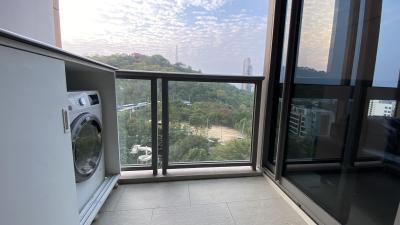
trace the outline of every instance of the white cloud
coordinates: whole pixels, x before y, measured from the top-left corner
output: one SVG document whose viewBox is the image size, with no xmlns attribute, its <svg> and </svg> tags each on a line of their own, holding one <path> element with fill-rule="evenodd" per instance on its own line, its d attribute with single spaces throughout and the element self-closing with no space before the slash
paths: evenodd
<svg viewBox="0 0 400 225">
<path fill-rule="evenodd" d="M 63 45 L 66 49 L 85 55 L 141 52 L 148 55 L 157 54 L 163 55 L 173 62 L 175 57 L 175 46 L 178 45 L 179 51 L 179 60 L 187 64 L 211 73 L 218 73 L 241 74 L 242 59 L 249 56 L 252 58 L 256 73 L 261 74 L 262 70 L 265 39 L 266 17 L 253 16 L 243 11 L 239 14 L 226 15 L 222 17 L 216 12 L 231 0 L 111 0 L 60 0 L 61 23 Z M 191 6 L 202 8 L 189 15 L 190 19 L 185 18 L 185 10 Z"/>
<path fill-rule="evenodd" d="M 228 0 L 194 0 L 190 1 L 187 1 L 194 6 L 202 7 L 203 8 L 209 11 L 217 9 L 221 7 L 228 2 L 226 1 Z"/>
</svg>

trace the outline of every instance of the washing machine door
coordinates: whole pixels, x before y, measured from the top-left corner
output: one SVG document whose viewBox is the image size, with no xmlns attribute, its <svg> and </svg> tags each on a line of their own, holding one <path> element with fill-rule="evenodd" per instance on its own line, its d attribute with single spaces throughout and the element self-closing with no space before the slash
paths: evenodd
<svg viewBox="0 0 400 225">
<path fill-rule="evenodd" d="M 72 137 L 72 144 L 74 160 L 75 174 L 76 182 L 78 183 L 86 180 L 90 178 L 94 173 L 99 165 L 102 154 L 102 132 L 100 122 L 98 118 L 94 115 L 89 113 L 85 113 L 80 115 L 73 121 L 71 125 Z"/>
</svg>

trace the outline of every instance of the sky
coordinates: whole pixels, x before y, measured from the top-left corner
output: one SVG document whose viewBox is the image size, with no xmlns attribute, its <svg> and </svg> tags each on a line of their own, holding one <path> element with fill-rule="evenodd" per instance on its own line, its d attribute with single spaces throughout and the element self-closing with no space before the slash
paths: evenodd
<svg viewBox="0 0 400 225">
<path fill-rule="evenodd" d="M 303 6 L 302 27 L 300 37 L 299 51 L 298 62 L 298 66 L 306 67 L 310 67 L 320 71 L 326 71 L 328 62 L 330 46 L 331 46 L 331 40 L 334 11 L 335 0 L 306 0 Z"/>
<path fill-rule="evenodd" d="M 268 0 L 111 0 L 60 0 L 60 12 L 63 47 L 67 50 L 86 56 L 95 55 L 108 55 L 116 53 L 139 53 L 149 55 L 160 54 L 167 58 L 172 63 L 176 63 L 176 48 L 178 48 L 178 61 L 191 66 L 195 69 L 200 69 L 204 73 L 242 75 L 244 59 L 250 56 L 254 75 L 262 75 L 263 70 L 268 4 Z"/>
<path fill-rule="evenodd" d="M 83 0 L 60 0 L 60 13 L 63 47 L 67 50 L 83 55 L 88 56 L 97 54 L 106 55 L 117 53 L 132 53 L 136 52 L 148 55 L 160 54 L 167 58 L 172 63 L 176 63 L 176 46 L 178 49 L 178 61 L 190 66 L 195 69 L 199 69 L 204 73 L 237 75 L 242 74 L 244 58 L 250 57 L 253 67 L 253 75 L 262 75 L 265 49 L 268 5 L 268 0 Z M 313 68 L 317 70 L 326 71 L 328 62 L 335 8 L 335 0 L 308 0 L 304 3 L 298 62 L 298 66 Z M 378 48 L 375 70 L 374 86 L 396 87 L 400 68 L 400 51 L 398 41 L 400 34 L 399 26 L 400 18 L 400 0 L 383 0 L 382 14 Z"/>
<path fill-rule="evenodd" d="M 376 86 L 393 87 L 397 87 L 400 71 L 400 39 L 399 41 L 400 33 L 400 0 L 384 0 L 382 4 L 382 9 L 380 30 L 378 47 L 375 67 L 375 71 L 373 85 Z"/>
</svg>

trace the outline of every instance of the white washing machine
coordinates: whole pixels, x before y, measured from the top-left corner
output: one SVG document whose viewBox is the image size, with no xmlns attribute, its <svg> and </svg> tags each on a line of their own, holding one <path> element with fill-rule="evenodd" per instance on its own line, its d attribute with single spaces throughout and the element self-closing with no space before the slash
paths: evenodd
<svg viewBox="0 0 400 225">
<path fill-rule="evenodd" d="M 79 91 L 75 92 L 68 92 L 69 105 L 68 109 L 69 113 L 72 143 L 72 150 L 74 162 L 76 186 L 78 206 L 80 212 L 105 179 L 105 167 L 103 154 L 102 131 L 102 126 L 101 101 L 99 93 L 96 91 Z"/>
</svg>

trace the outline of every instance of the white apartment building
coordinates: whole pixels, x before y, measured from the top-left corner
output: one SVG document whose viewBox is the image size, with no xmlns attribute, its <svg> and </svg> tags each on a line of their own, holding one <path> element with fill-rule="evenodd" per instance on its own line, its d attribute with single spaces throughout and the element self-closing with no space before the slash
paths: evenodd
<svg viewBox="0 0 400 225">
<path fill-rule="evenodd" d="M 388 100 L 371 100 L 369 104 L 368 115 L 369 116 L 385 116 L 390 117 L 394 116 L 395 109 L 396 105 L 396 101 Z"/>
</svg>

